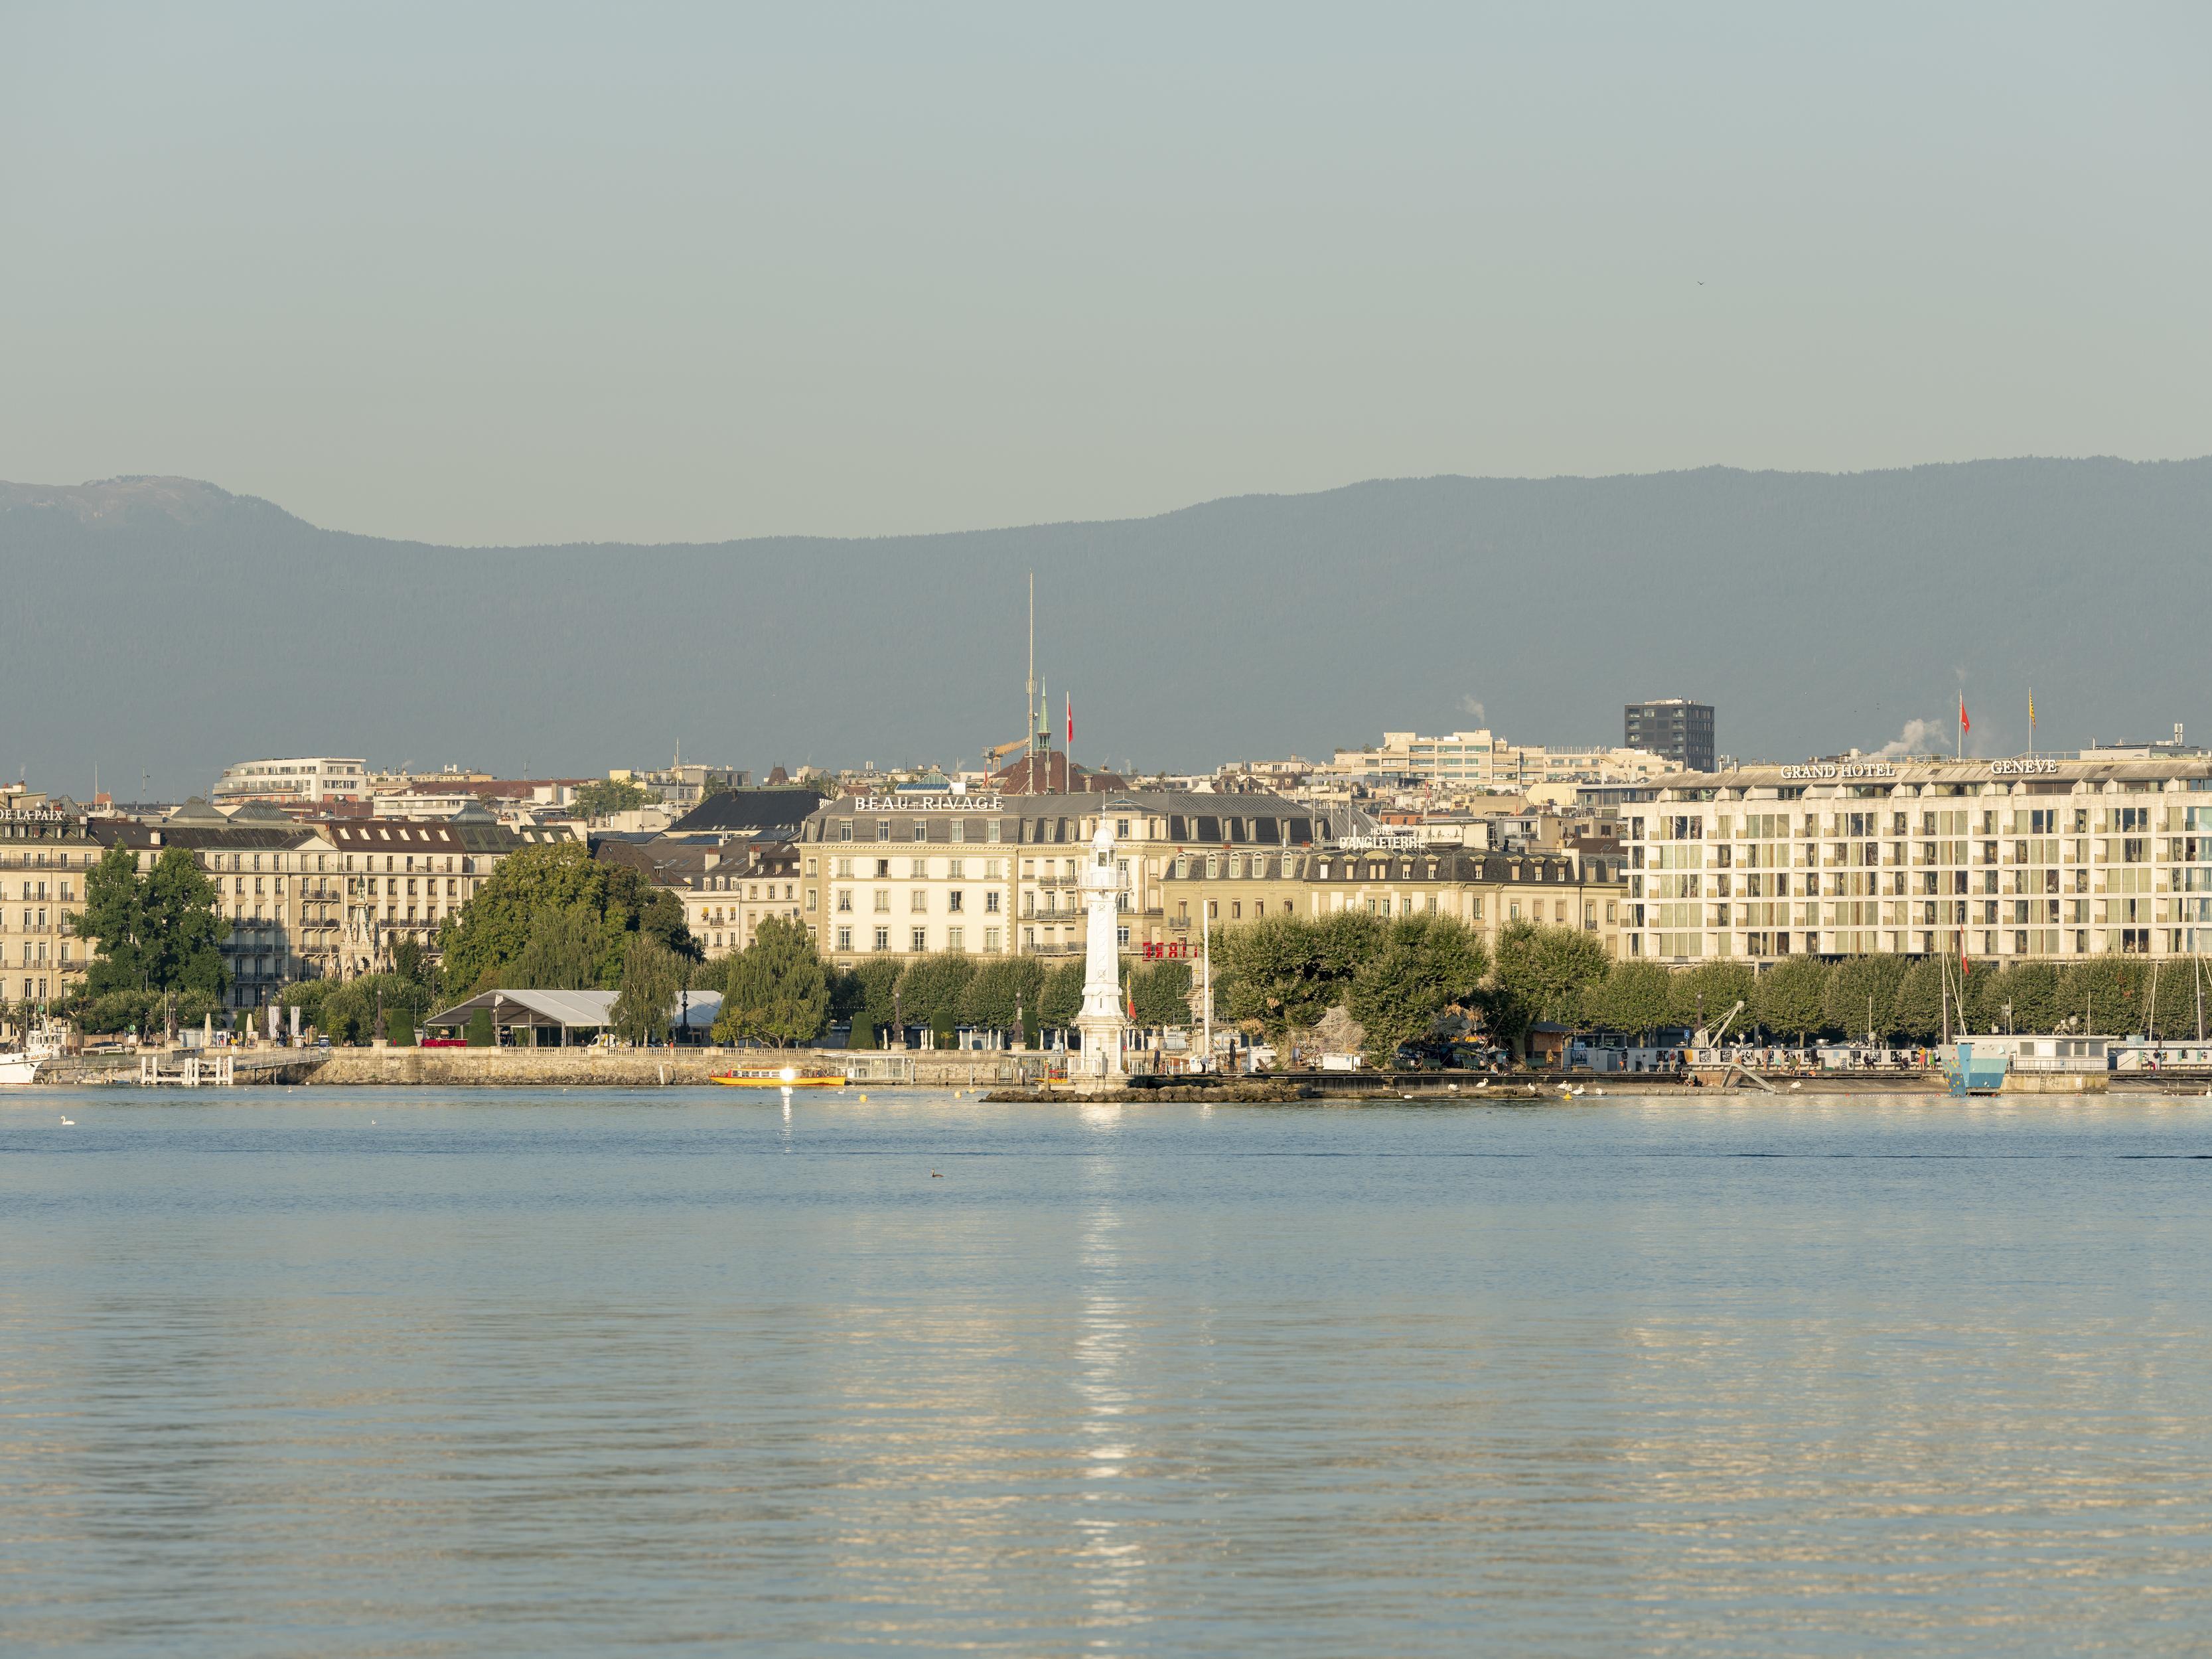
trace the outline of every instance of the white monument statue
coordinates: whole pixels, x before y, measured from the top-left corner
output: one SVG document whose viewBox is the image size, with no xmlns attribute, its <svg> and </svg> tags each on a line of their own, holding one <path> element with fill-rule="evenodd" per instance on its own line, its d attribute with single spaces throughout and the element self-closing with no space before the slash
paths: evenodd
<svg viewBox="0 0 2212 1659">
<path fill-rule="evenodd" d="M 1115 841 L 1110 821 L 1102 815 L 1081 878 L 1086 912 L 1086 972 L 1081 1011 L 1075 1024 L 1082 1039 L 1081 1072 L 1093 1080 L 1120 1077 L 1122 1071 L 1122 1042 L 1127 1023 L 1123 1010 L 1119 972 L 1118 899 L 1120 884 L 1114 856 Z"/>
</svg>

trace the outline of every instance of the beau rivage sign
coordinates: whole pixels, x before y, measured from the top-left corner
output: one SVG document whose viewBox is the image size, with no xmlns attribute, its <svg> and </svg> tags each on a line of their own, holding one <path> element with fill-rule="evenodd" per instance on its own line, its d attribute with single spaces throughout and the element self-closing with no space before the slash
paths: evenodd
<svg viewBox="0 0 2212 1659">
<path fill-rule="evenodd" d="M 988 813 L 1003 810 L 1003 797 L 997 795 L 984 796 L 948 793 L 927 795 L 858 796 L 853 799 L 853 811 L 884 814 L 923 812 L 960 813 Z"/>
<path fill-rule="evenodd" d="M 1785 780 L 1814 780 L 1897 777 L 1899 769 L 1896 764 L 1884 762 L 1819 763 L 1782 766 L 1779 772 Z M 2058 760 L 2039 757 L 1996 758 L 1985 763 L 1989 775 L 2001 776 L 2057 774 L 2061 768 Z"/>
</svg>

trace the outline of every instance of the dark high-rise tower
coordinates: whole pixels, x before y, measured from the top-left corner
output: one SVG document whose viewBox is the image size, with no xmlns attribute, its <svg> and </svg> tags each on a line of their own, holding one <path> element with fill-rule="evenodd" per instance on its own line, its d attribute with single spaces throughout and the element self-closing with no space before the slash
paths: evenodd
<svg viewBox="0 0 2212 1659">
<path fill-rule="evenodd" d="M 1712 706 L 1677 698 L 1626 704 L 1625 709 L 1625 746 L 1661 756 L 1687 772 L 1711 772 L 1715 767 L 1714 711 Z"/>
</svg>

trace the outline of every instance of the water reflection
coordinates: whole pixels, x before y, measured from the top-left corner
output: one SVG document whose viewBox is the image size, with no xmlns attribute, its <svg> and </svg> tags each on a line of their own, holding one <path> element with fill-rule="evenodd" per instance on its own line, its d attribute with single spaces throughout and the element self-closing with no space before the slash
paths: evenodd
<svg viewBox="0 0 2212 1659">
<path fill-rule="evenodd" d="M 14 1644 L 153 1653 L 601 1652 L 666 1645 L 1028 1654 L 1964 1650 L 2201 1645 L 2212 1614 L 2202 1469 L 2212 1451 L 2212 1346 L 2203 1313 L 2212 1115 L 2189 1102 L 2010 1103 L 1966 1111 L 1921 1098 L 1583 1103 L 1570 1112 L 999 1107 L 915 1096 L 793 1115 L 778 1101 L 675 1114 L 650 1103 L 406 1100 L 78 1111 L 77 1141 L 0 1110 L 0 1622 Z"/>
</svg>

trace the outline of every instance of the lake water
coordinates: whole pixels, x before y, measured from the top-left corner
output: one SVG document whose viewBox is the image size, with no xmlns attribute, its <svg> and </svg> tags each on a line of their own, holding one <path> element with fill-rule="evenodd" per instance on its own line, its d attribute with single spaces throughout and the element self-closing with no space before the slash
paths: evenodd
<svg viewBox="0 0 2212 1659">
<path fill-rule="evenodd" d="M 645 1652 L 1334 1655 L 2184 1651 L 2212 1643 L 2212 1101 L 1611 1100 L 1536 1108 L 1030 1108 L 924 1094 L 780 1103 L 691 1092 L 518 1096 L 241 1091 L 222 1099 L 37 1091 L 0 1102 L 0 1639 L 14 1650 L 223 1656 Z"/>
</svg>

